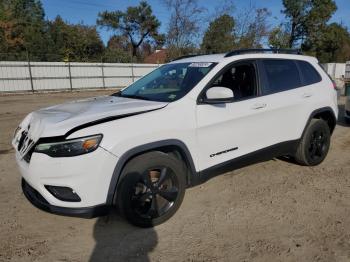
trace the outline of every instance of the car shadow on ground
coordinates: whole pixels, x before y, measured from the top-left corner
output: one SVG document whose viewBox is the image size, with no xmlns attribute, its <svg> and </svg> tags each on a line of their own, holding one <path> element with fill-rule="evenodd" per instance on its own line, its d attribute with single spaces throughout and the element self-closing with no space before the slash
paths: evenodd
<svg viewBox="0 0 350 262">
<path fill-rule="evenodd" d="M 101 261 L 150 261 L 148 254 L 155 248 L 158 242 L 157 232 L 152 228 L 139 228 L 129 224 L 118 214 L 116 210 L 113 210 L 111 214 L 105 217 L 100 217 L 95 224 L 93 233 L 96 244 L 90 258 L 90 262 Z"/>
<path fill-rule="evenodd" d="M 338 105 L 339 112 L 338 117 L 337 125 L 346 127 L 350 127 L 350 124 L 347 123 L 344 116 L 345 114 L 345 105 L 343 104 L 339 104 L 341 105 Z"/>
</svg>

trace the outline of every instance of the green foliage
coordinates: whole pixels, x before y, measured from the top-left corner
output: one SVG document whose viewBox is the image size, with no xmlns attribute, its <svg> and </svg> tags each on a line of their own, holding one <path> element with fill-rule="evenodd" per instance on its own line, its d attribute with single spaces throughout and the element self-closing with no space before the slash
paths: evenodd
<svg viewBox="0 0 350 262">
<path fill-rule="evenodd" d="M 268 40 L 269 46 L 275 48 L 301 47 L 307 54 L 317 56 L 321 62 L 342 62 L 350 60 L 350 33 L 343 25 L 335 23 L 329 24 L 329 20 L 337 8 L 334 0 L 282 0 L 284 7 L 283 12 L 287 18 L 280 25 L 270 30 L 267 19 L 271 14 L 266 8 L 256 8 L 252 6 L 246 10 L 241 10 L 233 15 L 233 3 L 229 1 L 221 12 L 217 11 L 217 16 L 209 25 L 203 37 L 200 51 L 197 44 L 199 39 L 204 9 L 200 5 L 198 0 L 164 0 L 170 14 L 169 22 L 166 36 L 159 33 L 160 23 L 154 15 L 150 6 L 146 1 L 142 1 L 136 6 L 130 6 L 126 10 L 106 11 L 99 14 L 97 21 L 97 25 L 113 30 L 116 34 L 110 38 L 105 48 L 95 26 L 89 26 L 81 24 L 70 24 L 58 16 L 54 21 L 45 21 L 45 14 L 40 0 L 0 0 L 0 60 L 26 60 L 29 53 L 31 60 L 40 61 L 71 61 L 112 62 L 129 62 L 143 61 L 144 57 L 166 45 L 168 60 L 184 55 L 198 52 L 213 53 L 225 52 L 235 48 L 259 48 Z"/>
<path fill-rule="evenodd" d="M 107 47 L 105 51 L 103 61 L 107 62 L 131 63 L 132 59 L 131 53 L 132 47 L 128 40 L 129 39 L 125 36 L 121 36 L 115 35 L 108 40 Z"/>
<path fill-rule="evenodd" d="M 119 10 L 110 12 L 106 11 L 99 13 L 99 17 L 97 21 L 98 25 L 114 30 L 121 35 L 127 37 L 132 47 L 132 55 L 137 56 L 138 49 L 142 43 L 146 40 L 155 42 L 157 44 L 164 41 L 164 37 L 157 32 L 160 26 L 160 23 L 157 18 L 153 15 L 152 10 L 149 4 L 145 1 L 141 1 L 138 6 L 128 7 L 125 13 Z"/>
<path fill-rule="evenodd" d="M 317 32 L 325 27 L 328 21 L 337 8 L 335 2 L 332 0 L 283 0 L 284 10 L 282 11 L 286 16 L 288 20 L 287 23 L 288 31 L 290 35 L 289 43 L 289 47 L 293 47 L 296 45 L 300 44 L 300 41 L 303 42 L 308 38 L 313 38 L 317 37 Z"/>
<path fill-rule="evenodd" d="M 69 59 L 75 61 L 100 61 L 100 56 L 102 55 L 104 47 L 99 35 L 94 26 L 86 26 L 81 24 L 73 25 L 64 22 L 59 16 L 53 21 L 46 21 L 44 12 L 40 0 L 4 0 L 0 2 L 0 46 L 3 53 L 0 58 L 4 60 L 26 60 L 28 53 L 30 59 L 36 61 L 63 61 Z"/>
<path fill-rule="evenodd" d="M 286 16 L 288 20 L 286 26 L 273 30 L 270 36 L 269 42 L 271 46 L 281 46 L 285 47 L 286 41 L 288 41 L 288 47 L 293 47 L 300 46 L 306 53 L 317 57 L 322 63 L 331 62 L 344 62 L 350 58 L 350 36 L 348 30 L 340 24 L 335 23 L 327 24 L 329 20 L 337 8 L 335 2 L 332 0 L 283 0 L 284 8 L 283 12 Z"/>
<path fill-rule="evenodd" d="M 350 34 L 346 28 L 341 25 L 336 23 L 331 23 L 333 24 L 328 25 L 319 32 L 319 37 L 315 38 L 310 38 L 303 46 L 303 50 L 304 50 L 311 55 L 317 56 L 321 63 L 336 62 L 345 62 L 350 60 Z"/>
<path fill-rule="evenodd" d="M 37 50 L 42 50 L 43 53 L 47 52 L 47 46 L 48 39 L 45 33 L 46 27 L 46 22 L 44 18 L 44 12 L 40 0 L 2 0 L 0 6 L 0 45 L 2 49 L 2 52 L 10 52 L 17 53 L 18 58 L 22 58 L 26 57 L 26 52 L 33 52 Z M 44 58 L 40 54 L 39 59 Z"/>
<path fill-rule="evenodd" d="M 267 18 L 271 14 L 267 8 L 255 8 L 253 7 L 241 13 L 237 16 L 235 18 L 227 14 L 222 15 L 210 23 L 209 27 L 205 34 L 202 44 L 202 49 L 206 52 L 212 53 L 215 52 L 225 52 L 233 49 L 248 48 L 261 48 L 263 40 L 265 39 L 269 32 L 267 22 Z"/>
<path fill-rule="evenodd" d="M 215 19 L 215 20 L 210 23 L 208 28 L 204 35 L 201 47 L 202 50 L 207 53 L 221 53 L 226 52 L 232 50 L 234 46 L 235 38 L 233 34 L 234 32 L 234 27 L 235 23 L 233 18 L 229 15 L 225 14 Z"/>
<path fill-rule="evenodd" d="M 289 48 L 290 36 L 288 32 L 284 31 L 284 29 L 282 26 L 278 26 L 271 30 L 268 41 L 269 41 L 269 46 L 272 48 L 280 48 L 278 49 Z"/>
<path fill-rule="evenodd" d="M 60 55 L 60 60 L 81 61 L 100 61 L 102 55 L 104 50 L 104 46 L 96 29 L 96 27 L 92 26 L 88 26 L 81 24 L 72 25 L 65 22 L 58 16 L 53 22 L 49 22 L 49 26 L 48 33 L 50 37 L 52 44 L 51 49 L 51 53 L 58 54 Z"/>
</svg>

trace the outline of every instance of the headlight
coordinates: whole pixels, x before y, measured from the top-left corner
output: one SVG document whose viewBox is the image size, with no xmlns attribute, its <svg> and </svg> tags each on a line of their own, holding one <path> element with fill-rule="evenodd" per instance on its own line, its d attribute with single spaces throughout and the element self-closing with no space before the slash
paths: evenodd
<svg viewBox="0 0 350 262">
<path fill-rule="evenodd" d="M 39 144 L 35 147 L 34 152 L 47 154 L 52 157 L 68 157 L 80 155 L 92 152 L 97 149 L 102 139 L 102 135 L 95 135 L 93 136 L 85 137 L 58 142 L 46 143 Z"/>
</svg>

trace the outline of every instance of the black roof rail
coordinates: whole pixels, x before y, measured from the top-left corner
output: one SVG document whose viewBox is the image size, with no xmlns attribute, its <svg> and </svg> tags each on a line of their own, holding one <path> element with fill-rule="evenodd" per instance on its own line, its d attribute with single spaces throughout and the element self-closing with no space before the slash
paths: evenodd
<svg viewBox="0 0 350 262">
<path fill-rule="evenodd" d="M 187 55 L 184 55 L 176 58 L 170 61 L 173 62 L 171 61 L 176 61 L 182 59 L 193 57 L 202 55 L 204 54 L 191 54 Z"/>
<path fill-rule="evenodd" d="M 265 53 L 284 54 L 296 54 L 301 55 L 302 53 L 303 52 L 299 49 L 237 49 L 239 50 L 234 50 L 230 52 L 229 52 L 223 57 L 229 57 L 237 55 L 253 53 Z"/>
</svg>

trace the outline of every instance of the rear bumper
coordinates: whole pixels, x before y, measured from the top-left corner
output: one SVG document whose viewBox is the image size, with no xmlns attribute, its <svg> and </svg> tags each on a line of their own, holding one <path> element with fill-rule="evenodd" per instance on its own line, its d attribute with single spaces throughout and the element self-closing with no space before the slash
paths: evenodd
<svg viewBox="0 0 350 262">
<path fill-rule="evenodd" d="M 350 121 L 350 111 L 346 110 L 345 111 L 345 118 L 349 119 Z"/>
<path fill-rule="evenodd" d="M 88 218 L 92 218 L 100 216 L 107 215 L 110 210 L 110 206 L 104 205 L 99 205 L 90 207 L 76 208 L 60 207 L 49 204 L 41 194 L 33 188 L 22 178 L 22 189 L 24 194 L 29 201 L 36 207 L 44 211 L 55 214 L 60 215 L 76 217 Z"/>
</svg>

